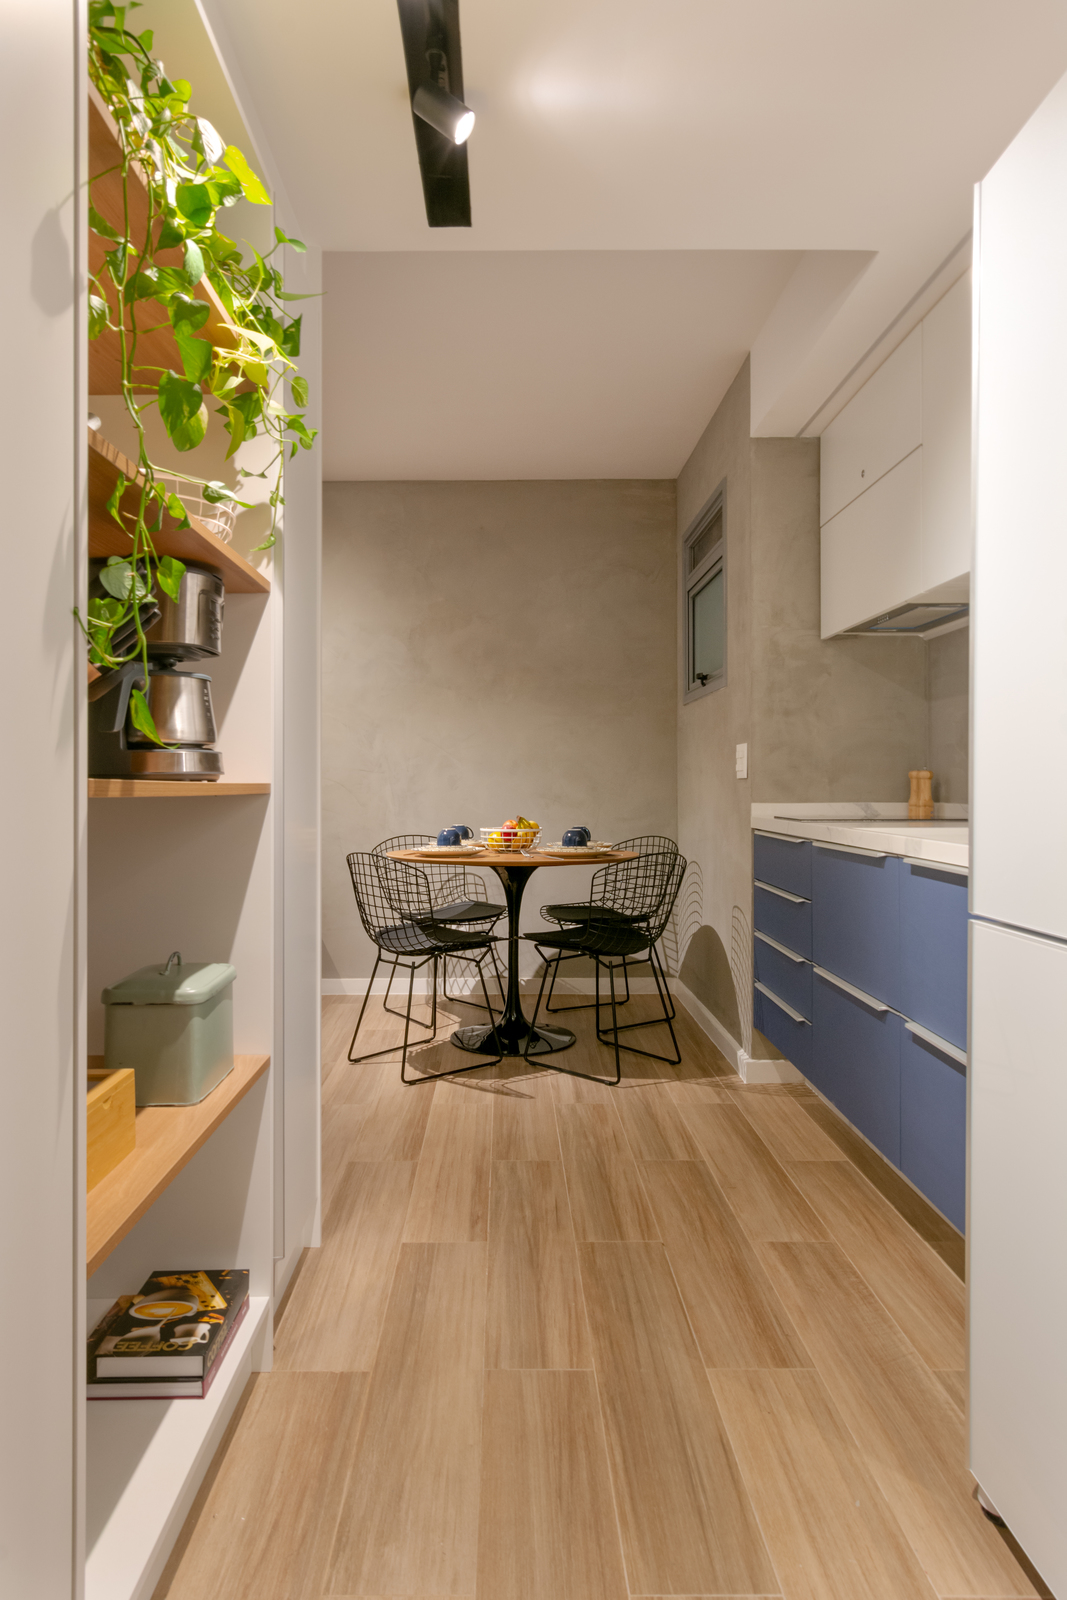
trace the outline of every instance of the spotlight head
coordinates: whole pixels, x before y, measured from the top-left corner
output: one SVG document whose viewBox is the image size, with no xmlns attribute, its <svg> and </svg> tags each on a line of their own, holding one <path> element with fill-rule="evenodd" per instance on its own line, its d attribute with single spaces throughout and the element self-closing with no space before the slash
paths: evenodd
<svg viewBox="0 0 1067 1600">
<path fill-rule="evenodd" d="M 475 115 L 461 100 L 444 89 L 432 83 L 423 83 L 416 89 L 412 102 L 412 108 L 415 114 L 457 145 L 465 143 L 474 127 Z"/>
</svg>

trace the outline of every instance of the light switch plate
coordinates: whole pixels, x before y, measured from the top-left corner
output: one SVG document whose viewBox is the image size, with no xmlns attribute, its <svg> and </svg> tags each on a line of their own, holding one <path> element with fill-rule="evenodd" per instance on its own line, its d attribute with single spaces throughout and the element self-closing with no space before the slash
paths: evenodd
<svg viewBox="0 0 1067 1600">
<path fill-rule="evenodd" d="M 746 743 L 737 745 L 735 751 L 735 771 L 737 779 L 748 779 L 748 747 Z"/>
</svg>

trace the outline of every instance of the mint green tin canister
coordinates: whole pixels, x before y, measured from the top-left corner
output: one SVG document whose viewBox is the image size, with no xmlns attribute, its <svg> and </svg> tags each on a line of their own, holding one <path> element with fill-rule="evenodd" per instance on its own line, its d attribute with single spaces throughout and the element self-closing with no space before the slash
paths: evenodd
<svg viewBox="0 0 1067 1600">
<path fill-rule="evenodd" d="M 234 1067 L 232 989 L 237 970 L 228 963 L 184 963 L 176 950 L 164 964 L 143 967 L 101 993 L 105 1011 L 105 1065 L 110 1069 L 131 1067 L 135 1074 L 135 1096 L 137 1106 L 196 1104 L 212 1091 Z"/>
</svg>

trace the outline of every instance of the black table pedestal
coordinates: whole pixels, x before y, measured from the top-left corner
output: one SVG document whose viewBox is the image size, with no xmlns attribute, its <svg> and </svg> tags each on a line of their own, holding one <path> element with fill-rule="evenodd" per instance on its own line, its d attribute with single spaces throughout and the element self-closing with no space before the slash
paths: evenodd
<svg viewBox="0 0 1067 1600">
<path fill-rule="evenodd" d="M 508 919 L 508 985 L 503 1016 L 497 1023 L 495 1035 L 492 1025 L 482 1024 L 459 1028 L 452 1033 L 451 1042 L 455 1047 L 474 1053 L 495 1057 L 500 1053 L 509 1057 L 540 1056 L 570 1048 L 576 1041 L 575 1033 L 565 1028 L 539 1025 L 534 1031 L 522 1011 L 519 986 L 519 913 L 526 883 L 538 866 L 518 859 L 515 865 L 492 865 L 504 887 Z M 535 1037 L 528 1044 L 532 1031 Z"/>
</svg>

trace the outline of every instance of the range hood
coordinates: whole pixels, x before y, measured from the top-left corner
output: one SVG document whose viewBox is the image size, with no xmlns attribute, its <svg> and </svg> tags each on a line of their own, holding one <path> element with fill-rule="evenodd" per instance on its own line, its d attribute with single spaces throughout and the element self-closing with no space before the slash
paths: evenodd
<svg viewBox="0 0 1067 1600">
<path fill-rule="evenodd" d="M 913 601 L 897 607 L 872 619 L 863 625 L 845 631 L 852 635 L 885 634 L 899 634 L 929 637 L 938 632 L 963 625 L 969 618 L 969 603 L 957 601 Z"/>
</svg>

